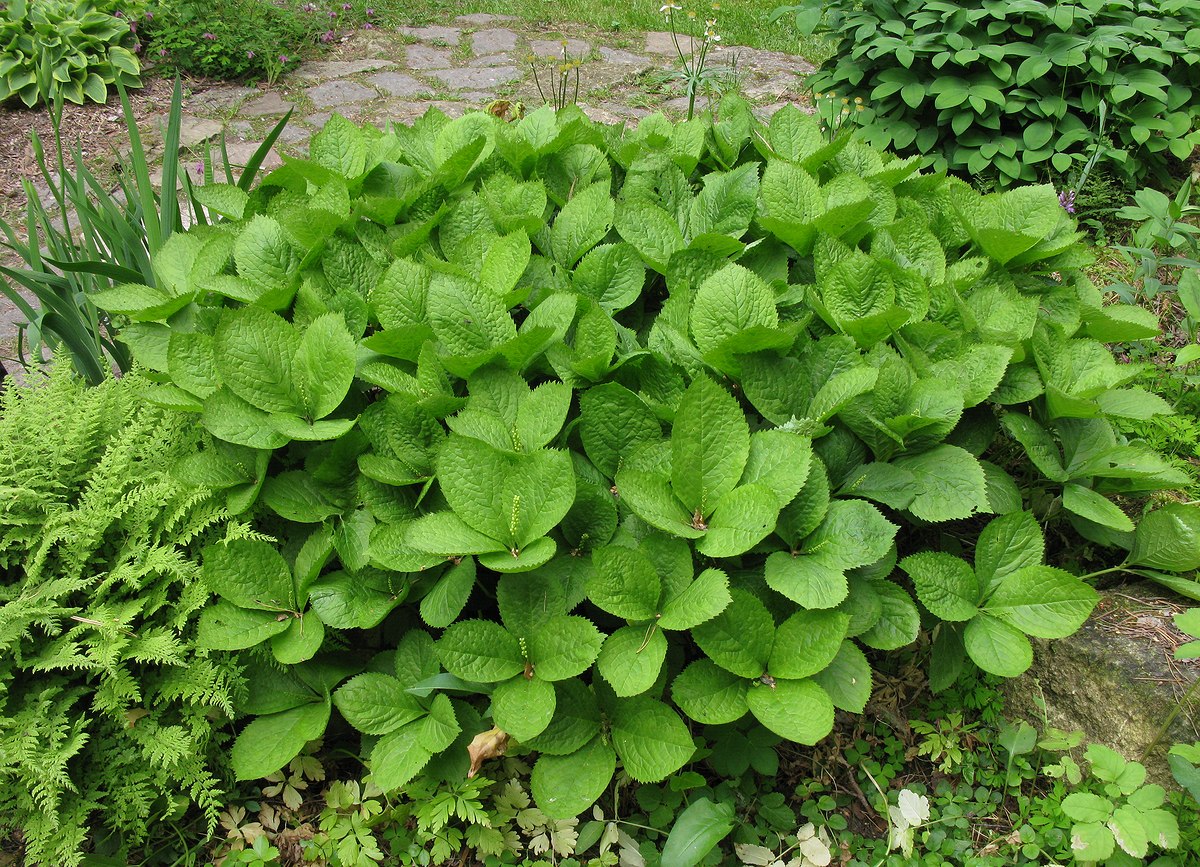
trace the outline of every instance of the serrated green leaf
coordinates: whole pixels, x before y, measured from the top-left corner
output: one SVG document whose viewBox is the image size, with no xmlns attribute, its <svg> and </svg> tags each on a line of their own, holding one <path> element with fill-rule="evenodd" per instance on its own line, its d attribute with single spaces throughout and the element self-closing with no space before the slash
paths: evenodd
<svg viewBox="0 0 1200 867">
<path fill-rule="evenodd" d="M 650 560 L 636 549 L 613 546 L 596 549 L 592 557 L 594 568 L 587 595 L 599 608 L 613 615 L 630 620 L 650 620 L 659 613 L 659 603 L 662 589 L 660 579 Z"/>
<path fill-rule="evenodd" d="M 979 583 L 971 566 L 958 557 L 939 552 L 922 552 L 908 556 L 899 562 L 899 566 L 912 578 L 918 598 L 933 615 L 945 621 L 965 621 L 971 619 L 978 611 L 977 605 L 980 597 Z"/>
<path fill-rule="evenodd" d="M 531 790 L 539 809 L 551 818 L 571 819 L 585 811 L 604 793 L 612 779 L 615 769 L 616 755 L 610 746 L 595 737 L 588 744 L 567 755 L 541 755 L 533 769 L 530 782 Z"/>
<path fill-rule="evenodd" d="M 695 750 L 690 733 L 676 713 L 662 703 L 643 696 L 636 696 L 615 704 L 611 717 L 613 744 L 622 761 L 626 773 L 639 782 L 658 782 L 679 769 L 690 759 Z"/>
<path fill-rule="evenodd" d="M 853 641 L 846 639 L 842 644 L 833 662 L 812 677 L 829 695 L 836 708 L 853 713 L 862 713 L 871 694 L 872 688 L 872 671 L 864 653 Z"/>
<path fill-rule="evenodd" d="M 767 537 L 774 530 L 779 511 L 778 499 L 770 489 L 761 484 L 746 484 L 734 489 L 719 500 L 708 521 L 707 532 L 697 543 L 697 551 L 712 557 L 730 557 L 742 554 Z"/>
<path fill-rule="evenodd" d="M 695 380 L 685 393 L 677 411 L 671 439 L 672 459 L 671 483 L 674 494 L 689 511 L 706 516 L 711 514 L 721 499 L 732 490 L 742 475 L 749 452 L 749 431 L 743 413 L 735 400 L 722 388 L 705 375 Z"/>
<path fill-rule="evenodd" d="M 204 609 L 199 618 L 197 630 L 197 644 L 202 648 L 227 651 L 242 650 L 257 645 L 289 628 L 289 618 L 282 618 L 275 612 L 243 608 L 224 600 L 219 600 L 214 604 Z"/>
<path fill-rule="evenodd" d="M 754 326 L 773 328 L 779 324 L 772 290 L 757 274 L 737 264 L 728 264 L 710 276 L 701 283 L 692 302 L 690 326 L 694 340 L 702 353 L 710 352 L 726 339 Z"/>
<path fill-rule="evenodd" d="M 859 636 L 860 640 L 869 647 L 881 650 L 894 650 L 908 645 L 915 641 L 920 628 L 920 615 L 918 609 L 909 596 L 902 588 L 887 580 L 876 580 L 871 582 L 872 588 L 878 596 L 881 604 L 880 616 L 873 626 Z"/>
<path fill-rule="evenodd" d="M 469 556 L 447 571 L 420 602 L 420 614 L 423 621 L 431 627 L 442 628 L 449 626 L 456 620 L 468 601 L 475 584 L 476 570 L 475 561 Z"/>
<path fill-rule="evenodd" d="M 667 599 L 662 606 L 661 615 L 656 622 L 660 628 L 670 630 L 682 630 L 691 629 L 719 615 L 730 604 L 729 579 L 720 569 L 710 568 L 704 570 L 689 584 L 676 594 Z"/>
<path fill-rule="evenodd" d="M 330 704 L 327 698 L 321 702 L 314 702 L 280 712 L 258 717 L 249 723 L 237 737 L 230 754 L 231 767 L 239 781 L 249 781 L 263 778 L 282 768 L 303 749 L 308 742 L 323 736 L 330 714 Z"/>
<path fill-rule="evenodd" d="M 1170 571 L 1184 572 L 1200 567 L 1200 506 L 1170 503 L 1151 512 L 1141 519 L 1134 537 L 1134 542 L 1129 558 L 1131 564 Z"/>
<path fill-rule="evenodd" d="M 714 803 L 707 798 L 699 798 L 691 803 L 677 818 L 664 844 L 662 854 L 663 863 L 685 867 L 692 867 L 701 862 L 734 828 L 734 805 L 729 802 Z"/>
<path fill-rule="evenodd" d="M 232 603 L 241 607 L 276 612 L 294 611 L 297 606 L 291 572 L 283 558 L 272 544 L 255 540 L 235 539 L 228 542 L 211 545 L 204 549 L 203 573 L 205 582 L 213 592 Z"/>
<path fill-rule="evenodd" d="M 578 616 L 559 615 L 545 620 L 538 629 L 528 636 L 528 658 L 537 677 L 549 681 L 565 680 L 582 673 L 596 660 L 602 646 L 603 636 L 590 621 Z"/>
<path fill-rule="evenodd" d="M 821 671 L 833 661 L 840 649 L 850 622 L 850 616 L 840 612 L 827 610 L 797 611 L 777 627 L 773 648 L 768 663 L 768 670 L 773 677 L 797 680 L 811 676 Z"/>
<path fill-rule="evenodd" d="M 271 651 L 278 662 L 287 665 L 294 665 L 309 660 L 320 650 L 325 634 L 324 625 L 317 613 L 313 611 L 307 611 L 299 618 L 291 618 L 288 622 L 288 629 L 273 636 L 270 641 Z"/>
<path fill-rule="evenodd" d="M 600 732 L 600 713 L 595 697 L 589 688 L 576 678 L 553 683 L 557 699 L 555 714 L 548 727 L 539 735 L 528 740 L 524 745 L 545 755 L 569 755 L 584 746 Z"/>
<path fill-rule="evenodd" d="M 1033 515 L 1028 512 L 1015 512 L 992 520 L 980 533 L 975 549 L 975 566 L 983 597 L 987 598 L 1004 577 L 1022 568 L 1042 564 L 1045 547 L 1042 531 Z"/>
<path fill-rule="evenodd" d="M 498 684 L 492 694 L 492 713 L 495 724 L 518 741 L 523 742 L 543 732 L 549 724 L 554 714 L 556 701 L 554 685 L 537 677 L 529 678 L 518 676 Z"/>
<path fill-rule="evenodd" d="M 369 761 L 372 781 L 384 791 L 390 791 L 405 785 L 422 770 L 432 757 L 432 753 L 421 745 L 418 736 L 423 719 L 410 723 L 380 738 L 372 749 Z"/>
<path fill-rule="evenodd" d="M 1027 637 L 1019 629 L 991 615 L 982 613 L 968 622 L 963 636 L 965 649 L 973 662 L 986 672 L 1004 677 L 1015 677 L 1027 670 L 1032 663 L 1032 647 Z"/>
<path fill-rule="evenodd" d="M 448 628 L 436 645 L 438 657 L 447 671 L 465 680 L 488 683 L 505 680 L 525 671 L 525 657 L 517 640 L 499 624 L 480 620 L 468 620 L 456 623 Z"/>
<path fill-rule="evenodd" d="M 813 679 L 800 680 L 778 680 L 773 685 L 757 684 L 749 690 L 747 700 L 751 713 L 765 727 L 779 736 L 798 743 L 809 745 L 815 744 L 833 729 L 834 707 L 827 693 Z"/>
<path fill-rule="evenodd" d="M 771 652 L 775 629 L 771 615 L 761 601 L 746 591 L 732 588 L 730 603 L 721 614 L 693 628 L 692 635 L 697 644 L 713 662 L 732 673 L 748 678 L 759 678 L 766 670 Z"/>
<path fill-rule="evenodd" d="M 640 447 L 658 442 L 661 438 L 660 424 L 642 398 L 617 383 L 607 383 L 584 392 L 580 399 L 580 436 L 589 459 L 609 478 L 614 478 L 623 461 Z"/>
<path fill-rule="evenodd" d="M 917 492 L 907 509 L 915 516 L 926 521 L 936 522 L 966 518 L 977 512 L 987 512 L 986 480 L 982 467 L 974 456 L 957 446 L 940 445 L 918 455 L 897 457 L 893 462 L 895 466 L 913 473 Z"/>
<path fill-rule="evenodd" d="M 1096 590 L 1068 572 L 1048 566 L 1025 566 L 1002 579 L 984 607 L 985 611 L 1010 623 L 1028 634 L 1044 638 L 1062 638 L 1076 632 L 1095 606 L 1099 598 Z"/>
<path fill-rule="evenodd" d="M 661 630 L 652 625 L 631 625 L 620 628 L 606 639 L 596 661 L 598 671 L 611 686 L 618 697 L 626 697 L 640 694 L 649 689 L 657 679 L 667 652 L 667 642 Z"/>
<path fill-rule="evenodd" d="M 407 693 L 398 679 L 387 675 L 369 672 L 354 677 L 339 688 L 333 695 L 334 704 L 345 719 L 357 730 L 367 734 L 383 735 L 395 730 L 425 715 L 426 711 L 411 694 Z"/>
<path fill-rule="evenodd" d="M 672 683 L 671 696 L 676 705 L 691 719 L 704 724 L 720 725 L 736 721 L 744 716 L 748 709 L 746 698 L 749 682 L 744 678 L 723 669 L 710 660 L 702 659 L 692 663 Z"/>
</svg>

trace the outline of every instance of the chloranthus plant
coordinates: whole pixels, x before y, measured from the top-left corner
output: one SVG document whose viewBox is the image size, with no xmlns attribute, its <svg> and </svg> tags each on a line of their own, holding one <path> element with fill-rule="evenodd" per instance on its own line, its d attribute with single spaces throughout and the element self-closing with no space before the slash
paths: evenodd
<svg viewBox="0 0 1200 867">
<path fill-rule="evenodd" d="M 760 127 L 743 101 L 727 97 L 718 115 L 673 125 L 655 114 L 630 131 L 594 125 L 577 110 L 538 110 L 512 125 L 479 112 L 452 120 L 433 110 L 410 127 L 360 128 L 337 116 L 313 140 L 308 159 L 288 159 L 251 191 L 215 183 L 196 192 L 214 220 L 171 238 L 156 260 L 153 285 L 123 285 L 92 297 L 122 325 L 122 338 L 154 378 L 147 398 L 195 414 L 210 440 L 179 472 L 226 492 L 230 510 L 251 517 L 265 538 L 207 551 L 204 573 L 219 600 L 202 619 L 201 643 L 250 649 L 264 672 L 232 759 L 243 778 L 268 773 L 325 730 L 335 711 L 364 737 L 356 747 L 381 786 L 399 788 L 419 773 L 447 777 L 467 773 L 471 741 L 518 742 L 535 755 L 531 790 L 548 816 L 574 817 L 604 792 L 618 767 L 637 781 L 658 781 L 690 762 L 712 726 L 753 725 L 806 745 L 829 734 L 837 711 L 861 713 L 871 693 L 872 665 L 930 631 L 935 687 L 949 685 L 965 664 L 1012 676 L 1030 664 L 1030 637 L 1063 637 L 1079 627 L 1097 600 L 1091 582 L 1045 562 L 1044 526 L 1128 548 L 1111 559 L 1164 574 L 1196 565 L 1195 507 L 1138 522 L 1105 495 L 1169 487 L 1179 480 L 1158 457 L 1119 438 L 1109 419 L 1171 412 L 1162 399 L 1130 385 L 1139 367 L 1115 364 L 1108 344 L 1142 337 L 1150 324 L 1129 306 L 1106 307 L 1081 269 L 1090 259 L 1049 186 L 988 195 L 842 136 L 829 143 L 814 120 L 789 107 Z"/>
</svg>

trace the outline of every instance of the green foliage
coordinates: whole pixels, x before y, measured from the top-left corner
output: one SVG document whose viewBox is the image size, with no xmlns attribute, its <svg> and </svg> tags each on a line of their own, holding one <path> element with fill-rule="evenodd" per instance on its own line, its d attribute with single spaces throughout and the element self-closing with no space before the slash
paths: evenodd
<svg viewBox="0 0 1200 867">
<path fill-rule="evenodd" d="M 126 87 L 141 87 L 138 57 L 121 44 L 133 40 L 130 22 L 112 14 L 113 3 L 88 0 L 10 0 L 0 12 L 0 102 L 17 95 L 26 106 L 63 99 L 80 105 L 87 99 L 99 103 L 107 102 L 109 86 L 118 81 Z"/>
<path fill-rule="evenodd" d="M 293 68 L 315 45 L 331 42 L 345 30 L 373 24 L 374 11 L 367 0 L 356 0 L 352 3 L 298 0 L 264 3 L 253 0 L 153 0 L 141 30 L 148 56 L 181 72 L 221 79 L 264 78 L 273 83 L 284 70 Z"/>
<path fill-rule="evenodd" d="M 161 196 L 158 189 L 175 189 L 180 161 L 179 137 L 182 119 L 182 88 L 177 80 L 172 96 L 164 143 L 161 187 L 151 182 L 148 159 L 127 94 L 118 83 L 130 151 L 115 190 L 110 188 L 87 166 L 81 149 L 66 153 L 61 136 L 61 101 L 56 103 L 52 116 L 54 147 L 48 157 L 35 130 L 32 144 L 40 175 L 59 210 L 54 217 L 31 180 L 22 180 L 27 203 L 23 228 L 0 219 L 3 244 L 15 254 L 23 267 L 0 265 L 0 290 L 24 316 L 19 354 L 25 367 L 35 367 L 44 358 L 43 347 L 67 352 L 78 373 L 95 385 L 113 369 L 128 370 L 132 360 L 126 347 L 115 340 L 112 320 L 98 311 L 88 296 L 131 281 L 150 287 L 180 279 L 167 261 L 151 262 L 167 239 L 186 222 L 205 221 L 203 206 L 221 210 L 213 204 L 213 191 L 195 198 L 187 175 L 182 179 L 189 192 L 182 203 L 178 196 Z M 247 189 L 286 121 L 284 117 L 250 159 L 238 180 Z M 230 185 L 235 182 L 227 157 L 222 166 Z M 32 292 L 36 306 L 25 297 Z M 211 179 L 211 160 L 205 161 Z"/>
<path fill-rule="evenodd" d="M 209 597 L 194 557 L 200 543 L 228 519 L 222 501 L 172 476 L 173 463 L 194 451 L 199 435 L 189 418 L 144 404 L 145 380 L 135 375 L 86 389 L 60 362 L 45 386 L 7 388 L 0 409 L 0 739 L 0 825 L 21 831 L 29 863 L 77 865 L 90 838 L 108 838 L 116 851 L 144 841 L 159 820 L 190 803 L 202 809 L 211 831 L 220 805 L 223 739 L 217 721 L 230 717 L 241 683 L 239 667 L 226 655 L 199 652 L 193 642 L 194 623 Z"/>
<path fill-rule="evenodd" d="M 313 140 L 309 160 L 291 160 L 249 193 L 212 189 L 227 219 L 171 236 L 155 261 L 165 276 L 154 289 L 130 283 L 92 298 L 128 323 L 121 335 L 158 384 L 148 399 L 190 411 L 217 441 L 186 466 L 285 544 L 277 554 L 261 541 L 221 543 L 206 550 L 204 576 L 221 599 L 203 615 L 202 641 L 215 648 L 269 644 L 273 660 L 253 670 L 249 721 L 233 747 L 233 769 L 244 780 L 275 771 L 325 730 L 333 708 L 363 736 L 361 751 L 381 789 L 463 777 L 472 739 L 493 725 L 537 754 L 529 787 L 540 811 L 554 821 L 575 818 L 608 790 L 618 763 L 627 777 L 648 784 L 671 777 L 713 743 L 721 773 L 778 767 L 778 739 L 813 745 L 831 733 L 836 709 L 862 713 L 874 680 L 865 650 L 896 651 L 932 628 L 934 685 L 946 688 L 968 662 L 1011 676 L 1030 664 L 1029 636 L 1062 637 L 1078 627 L 1097 599 L 1086 580 L 1044 564 L 1042 493 L 1084 503 L 1072 515 L 1130 550 L 1130 568 L 1192 569 L 1196 507 L 1168 506 L 1122 534 L 1103 492 L 1168 488 L 1176 478 L 1115 435 L 1109 418 L 1171 412 L 1166 403 L 1134 387 L 1105 344 L 1143 331 L 1129 307 L 1107 307 L 1080 269 L 1088 260 L 1051 187 L 987 195 L 843 137 L 828 143 L 813 119 L 789 108 L 758 129 L 744 100 L 727 97 L 718 116 L 674 125 L 654 115 L 630 132 L 592 125 L 578 110 L 537 110 L 514 125 L 478 112 L 453 121 L 433 110 L 410 128 L 360 129 L 336 115 Z M 998 463 L 1018 442 L 1052 481 L 1022 486 Z"/>
<path fill-rule="evenodd" d="M 865 99 L 861 133 L 872 144 L 922 156 L 923 164 L 960 173 L 993 177 L 1002 185 L 1079 173 L 1095 148 L 1133 185 L 1149 177 L 1164 182 L 1171 175 L 1171 158 L 1186 160 L 1200 141 L 1196 92 L 1200 84 L 1200 11 L 1187 0 L 1156 0 L 1135 4 L 1116 4 L 1098 0 L 949 3 L 897 0 L 827 3 L 811 1 L 777 9 L 774 15 L 793 14 L 801 32 L 827 34 L 838 40 L 830 58 L 810 82 L 815 90 Z M 1097 137 L 1097 120 L 1106 105 L 1111 143 Z"/>
</svg>

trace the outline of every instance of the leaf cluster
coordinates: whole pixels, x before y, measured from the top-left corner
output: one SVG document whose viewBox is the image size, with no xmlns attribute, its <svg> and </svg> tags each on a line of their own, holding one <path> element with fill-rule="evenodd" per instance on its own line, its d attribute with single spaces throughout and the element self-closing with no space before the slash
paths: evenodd
<svg viewBox="0 0 1200 867">
<path fill-rule="evenodd" d="M 59 97 L 80 105 L 87 99 L 100 104 L 107 101 L 109 86 L 118 80 L 127 87 L 141 87 L 138 58 L 122 44 L 132 39 L 129 22 L 112 14 L 111 3 L 88 0 L 11 0 L 0 13 L 0 102 L 16 95 L 28 107 L 41 102 L 52 104 Z"/>
<path fill-rule="evenodd" d="M 1186 0 L 1157 0 L 1126 4 L 1092 0 L 1065 2 L 987 0 L 965 4 L 911 0 L 874 0 L 864 3 L 847 2 L 809 2 L 777 9 L 775 15 L 793 14 L 802 32 L 825 32 L 836 40 L 830 57 L 811 81 L 814 89 L 866 100 L 862 133 L 873 145 L 921 155 L 925 165 L 962 174 L 985 175 L 1005 185 L 1079 173 L 1097 147 L 1132 188 L 1145 179 L 1167 180 L 1173 159 L 1187 159 L 1200 140 L 1196 92 L 1200 84 L 1200 12 Z M 1097 119 L 1106 106 L 1108 141 L 1098 138 Z"/>
<path fill-rule="evenodd" d="M 195 449 L 197 436 L 187 418 L 145 404 L 141 394 L 146 382 L 136 375 L 86 388 L 60 359 L 48 383 L 34 388 L 7 384 L 0 410 L 0 753 L 5 759 L 0 781 L 0 825 L 20 829 L 30 863 L 77 865 L 92 834 L 114 837 L 122 848 L 142 843 L 177 798 L 200 807 L 212 829 L 220 804 L 223 769 L 219 720 L 231 718 L 241 683 L 239 667 L 226 655 L 198 652 L 193 641 L 194 623 L 209 598 L 194 557 L 196 544 L 228 519 L 222 502 L 170 475 L 174 462 Z"/>
<path fill-rule="evenodd" d="M 530 782 L 538 808 L 551 819 L 577 816 L 606 790 L 618 765 L 635 781 L 658 781 L 682 768 L 717 727 L 751 719 L 767 735 L 739 748 L 747 766 L 773 737 L 811 745 L 830 733 L 836 709 L 860 714 L 871 694 L 872 659 L 934 629 L 934 680 L 947 685 L 969 661 L 998 674 L 1017 675 L 1030 663 L 1029 636 L 1060 637 L 1079 627 L 1097 594 L 1079 577 L 1044 564 L 1042 526 L 1070 500 L 1071 522 L 1152 570 L 1192 569 L 1196 557 L 1195 506 L 1153 512 L 1134 534 L 1102 492 L 1171 487 L 1171 468 L 1119 439 L 1109 419 L 1170 413 L 1104 345 L 1144 336 L 1152 325 L 1132 306 L 1107 306 L 1080 268 L 1089 260 L 1049 186 L 988 195 L 844 137 L 828 142 L 813 119 L 788 108 L 760 127 L 742 99 L 726 97 L 718 115 L 674 125 L 654 115 L 630 131 L 593 125 L 577 110 L 537 110 L 513 125 L 483 113 L 452 120 L 433 110 L 411 127 L 359 128 L 336 115 L 313 141 L 309 159 L 289 159 L 253 190 L 215 183 L 196 192 L 214 220 L 170 237 L 154 262 L 154 285 L 131 283 L 93 294 L 95 304 L 126 320 L 121 337 L 157 382 L 148 399 L 192 413 L 212 439 L 180 464 L 182 475 L 224 492 L 225 504 L 286 541 L 278 551 L 264 540 L 222 541 L 204 551 L 204 581 L 220 599 L 201 616 L 201 642 L 209 648 L 270 648 L 244 711 L 254 715 L 233 748 L 234 771 L 245 780 L 275 771 L 327 728 L 333 708 L 363 736 L 362 752 L 381 788 L 399 788 L 420 773 L 450 780 L 467 772 L 467 745 L 491 723 L 538 754 Z M 1023 447 L 1049 481 L 1036 483 L 1011 456 Z"/>
</svg>

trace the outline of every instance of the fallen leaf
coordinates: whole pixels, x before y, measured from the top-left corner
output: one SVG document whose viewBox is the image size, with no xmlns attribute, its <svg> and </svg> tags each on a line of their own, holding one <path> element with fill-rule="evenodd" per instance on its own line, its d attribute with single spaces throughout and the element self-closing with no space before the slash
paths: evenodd
<svg viewBox="0 0 1200 867">
<path fill-rule="evenodd" d="M 479 770 L 484 762 L 489 759 L 499 757 L 505 753 L 508 745 L 509 737 L 508 733 L 498 728 L 494 728 L 488 731 L 477 734 L 467 748 L 471 761 L 468 777 L 473 777 Z"/>
</svg>

